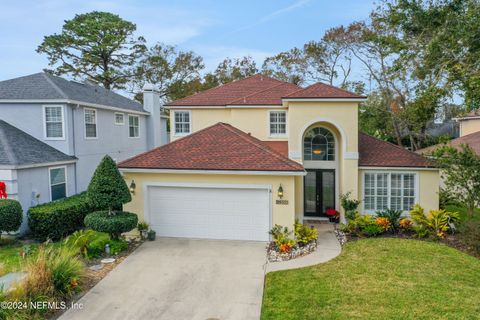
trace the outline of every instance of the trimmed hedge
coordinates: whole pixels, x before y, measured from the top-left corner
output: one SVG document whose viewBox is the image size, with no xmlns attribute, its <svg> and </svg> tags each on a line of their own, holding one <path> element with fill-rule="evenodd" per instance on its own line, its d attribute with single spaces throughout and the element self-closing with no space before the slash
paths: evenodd
<svg viewBox="0 0 480 320">
<path fill-rule="evenodd" d="M 109 211 L 98 211 L 87 215 L 84 220 L 85 226 L 92 229 L 96 231 L 108 233 L 112 239 L 118 239 L 121 234 L 133 230 L 137 226 L 138 222 L 138 217 L 136 214 L 128 212 L 117 212 L 113 215 L 109 215 Z"/>
<path fill-rule="evenodd" d="M 23 218 L 23 211 L 21 206 L 19 202 L 15 200 L 11 199 L 0 199 L 0 237 L 2 232 L 12 232 L 16 231 L 20 228 Z"/>
<path fill-rule="evenodd" d="M 33 207 L 28 210 L 28 225 L 34 237 L 42 240 L 48 238 L 54 240 L 58 240 L 84 227 L 84 219 L 86 215 L 98 209 L 93 207 L 87 199 L 85 191 L 77 195 Z"/>
</svg>

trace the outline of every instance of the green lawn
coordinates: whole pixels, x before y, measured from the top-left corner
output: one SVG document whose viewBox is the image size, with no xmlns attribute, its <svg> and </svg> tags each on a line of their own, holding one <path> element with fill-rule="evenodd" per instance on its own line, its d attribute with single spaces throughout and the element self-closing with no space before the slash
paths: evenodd
<svg viewBox="0 0 480 320">
<path fill-rule="evenodd" d="M 262 311 L 262 319 L 413 319 L 477 319 L 480 314 L 480 260 L 444 245 L 430 242 L 389 238 L 368 239 L 347 243 L 340 256 L 329 262 L 312 267 L 271 273 L 267 274 Z"/>
<path fill-rule="evenodd" d="M 22 250 L 22 245 L 18 243 L 14 242 L 10 243 L 4 241 L 0 241 L 0 276 L 1 276 L 9 272 L 16 271 L 20 271 L 20 264 L 22 259 L 20 253 Z"/>
</svg>

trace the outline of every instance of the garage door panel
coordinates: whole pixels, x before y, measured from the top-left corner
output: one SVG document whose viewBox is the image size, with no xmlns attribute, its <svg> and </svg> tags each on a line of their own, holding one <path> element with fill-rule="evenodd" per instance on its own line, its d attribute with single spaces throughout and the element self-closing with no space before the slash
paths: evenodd
<svg viewBox="0 0 480 320">
<path fill-rule="evenodd" d="M 178 187 L 149 187 L 148 194 L 148 211 L 149 223 L 159 236 L 222 239 L 253 240 L 268 241 L 268 232 L 270 225 L 270 202 L 268 189 L 245 189 L 237 188 L 233 189 Z"/>
</svg>

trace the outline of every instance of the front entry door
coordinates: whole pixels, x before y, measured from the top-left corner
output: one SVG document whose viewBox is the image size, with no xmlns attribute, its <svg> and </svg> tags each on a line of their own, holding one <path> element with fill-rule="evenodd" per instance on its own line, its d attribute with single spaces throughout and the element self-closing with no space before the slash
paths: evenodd
<svg viewBox="0 0 480 320">
<path fill-rule="evenodd" d="M 328 208 L 335 208 L 335 170 L 314 169 L 316 170 L 307 170 L 307 174 L 304 178 L 304 199 L 305 197 L 304 206 L 305 216 L 316 217 L 325 217 L 327 213 L 325 213 Z"/>
</svg>

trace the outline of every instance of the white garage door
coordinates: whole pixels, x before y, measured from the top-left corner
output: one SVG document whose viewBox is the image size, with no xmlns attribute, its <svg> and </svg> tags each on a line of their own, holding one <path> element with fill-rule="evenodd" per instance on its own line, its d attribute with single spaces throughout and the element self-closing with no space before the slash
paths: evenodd
<svg viewBox="0 0 480 320">
<path fill-rule="evenodd" d="M 151 227 L 156 231 L 158 236 L 216 239 L 246 240 L 269 241 L 268 233 L 270 226 L 270 205 L 268 189 L 222 188 L 190 187 L 154 186 L 148 188 L 148 217 Z"/>
</svg>

